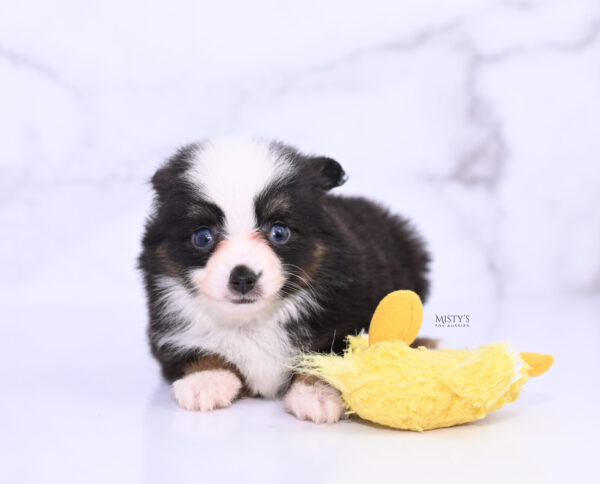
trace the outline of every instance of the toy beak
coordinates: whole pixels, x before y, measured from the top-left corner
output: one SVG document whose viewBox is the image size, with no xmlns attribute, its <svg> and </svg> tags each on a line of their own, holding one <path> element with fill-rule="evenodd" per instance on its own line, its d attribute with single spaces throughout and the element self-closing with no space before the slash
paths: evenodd
<svg viewBox="0 0 600 484">
<path fill-rule="evenodd" d="M 423 307 L 420 298 L 415 292 L 408 290 L 400 290 L 391 293 L 384 297 L 377 307 L 371 321 L 369 331 L 369 344 L 372 345 L 381 341 L 402 340 L 409 346 L 416 338 L 421 328 L 423 319 Z"/>
</svg>

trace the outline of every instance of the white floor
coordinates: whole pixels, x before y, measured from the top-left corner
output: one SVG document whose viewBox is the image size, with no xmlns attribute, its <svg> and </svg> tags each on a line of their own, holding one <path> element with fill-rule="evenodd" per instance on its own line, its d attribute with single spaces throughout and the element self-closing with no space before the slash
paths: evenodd
<svg viewBox="0 0 600 484">
<path fill-rule="evenodd" d="M 1 357 L 2 391 L 0 402 L 0 482 L 28 482 L 158 482 L 437 482 L 578 482 L 598 480 L 597 453 L 599 384 L 600 299 L 571 298 L 560 301 L 506 302 L 499 309 L 505 322 L 483 340 L 515 338 L 529 347 L 523 349 L 553 352 L 557 362 L 549 373 L 528 383 L 520 400 L 477 423 L 422 434 L 384 429 L 352 421 L 326 426 L 297 421 L 284 412 L 280 401 L 240 400 L 229 409 L 207 414 L 189 413 L 177 408 L 146 349 L 143 306 L 101 307 L 4 306 L 0 308 L 4 331 Z M 429 329 L 436 337 L 450 334 Z"/>
</svg>

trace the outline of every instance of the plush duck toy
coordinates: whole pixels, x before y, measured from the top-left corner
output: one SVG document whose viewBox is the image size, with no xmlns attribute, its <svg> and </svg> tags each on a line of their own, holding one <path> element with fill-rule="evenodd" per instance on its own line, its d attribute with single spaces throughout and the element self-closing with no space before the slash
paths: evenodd
<svg viewBox="0 0 600 484">
<path fill-rule="evenodd" d="M 363 419 L 394 428 L 419 431 L 452 426 L 476 420 L 518 398 L 522 387 L 530 376 L 537 376 L 548 370 L 553 363 L 553 356 L 534 353 L 519 353 L 507 343 L 490 344 L 473 350 L 429 350 L 422 346 L 415 349 L 410 347 L 422 325 L 423 309 L 419 296 L 411 291 L 396 291 L 386 296 L 377 307 L 370 325 L 369 336 L 361 335 L 348 337 L 348 347 L 343 356 L 315 354 L 305 354 L 297 366 L 296 371 L 320 377 L 340 391 L 346 407 Z"/>
</svg>

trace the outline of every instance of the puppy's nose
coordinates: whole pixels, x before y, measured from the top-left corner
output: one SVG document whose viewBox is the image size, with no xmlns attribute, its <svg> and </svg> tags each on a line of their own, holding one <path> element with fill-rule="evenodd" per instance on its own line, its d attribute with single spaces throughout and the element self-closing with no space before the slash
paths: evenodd
<svg viewBox="0 0 600 484">
<path fill-rule="evenodd" d="M 243 295 L 249 292 L 255 287 L 258 275 L 245 265 L 237 265 L 231 272 L 229 280 L 229 285 L 232 290 Z"/>
</svg>

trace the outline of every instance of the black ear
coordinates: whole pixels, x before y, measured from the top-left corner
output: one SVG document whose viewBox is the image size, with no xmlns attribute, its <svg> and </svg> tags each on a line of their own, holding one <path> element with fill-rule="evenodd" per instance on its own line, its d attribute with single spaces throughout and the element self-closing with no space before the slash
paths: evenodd
<svg viewBox="0 0 600 484">
<path fill-rule="evenodd" d="M 163 196 L 169 189 L 172 183 L 173 171 L 169 165 L 164 165 L 158 169 L 152 177 L 151 182 L 152 186 L 156 193 L 159 197 Z"/>
<path fill-rule="evenodd" d="M 323 189 L 327 191 L 331 189 L 342 185 L 347 181 L 348 177 L 340 164 L 332 158 L 324 157 L 311 157 L 311 162 L 315 167 L 317 171 L 317 184 Z"/>
<path fill-rule="evenodd" d="M 151 184 L 159 199 L 163 199 L 171 190 L 175 188 L 176 183 L 189 167 L 191 158 L 198 147 L 195 143 L 181 148 L 157 170 L 151 179 Z"/>
</svg>

